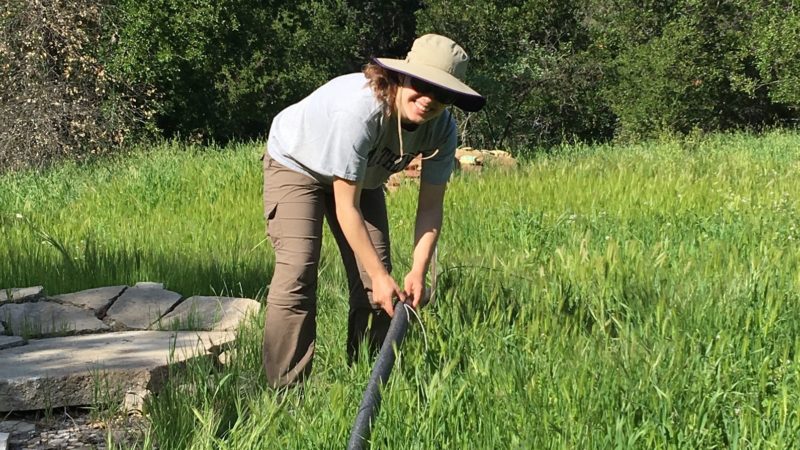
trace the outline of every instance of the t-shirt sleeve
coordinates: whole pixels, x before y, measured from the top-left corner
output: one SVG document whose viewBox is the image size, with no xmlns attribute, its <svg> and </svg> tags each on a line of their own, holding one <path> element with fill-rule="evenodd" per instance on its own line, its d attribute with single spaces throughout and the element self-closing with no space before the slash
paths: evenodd
<svg viewBox="0 0 800 450">
<path fill-rule="evenodd" d="M 439 185 L 447 183 L 454 168 L 455 156 L 455 152 L 457 144 L 457 128 L 454 120 L 450 117 L 445 128 L 444 138 L 438 148 L 439 151 L 432 157 L 422 161 L 421 180 L 426 183 Z"/>
<path fill-rule="evenodd" d="M 326 127 L 328 131 L 322 140 L 319 152 L 322 167 L 327 167 L 333 176 L 352 181 L 358 181 L 364 178 L 366 170 L 369 151 L 372 147 L 376 131 L 376 125 L 372 120 L 361 118 L 354 114 L 344 111 L 339 111 L 332 114 Z"/>
</svg>

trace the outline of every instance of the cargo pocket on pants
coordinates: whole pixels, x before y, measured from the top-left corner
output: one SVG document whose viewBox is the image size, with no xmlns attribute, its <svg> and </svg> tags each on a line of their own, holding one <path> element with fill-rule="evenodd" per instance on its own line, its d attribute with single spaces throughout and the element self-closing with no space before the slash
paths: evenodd
<svg viewBox="0 0 800 450">
<path fill-rule="evenodd" d="M 264 213 L 266 221 L 266 234 L 271 237 L 270 227 L 272 227 L 274 235 L 275 229 L 276 224 L 272 223 L 275 219 L 277 208 L 277 203 L 267 204 L 265 202 L 264 209 Z"/>
</svg>

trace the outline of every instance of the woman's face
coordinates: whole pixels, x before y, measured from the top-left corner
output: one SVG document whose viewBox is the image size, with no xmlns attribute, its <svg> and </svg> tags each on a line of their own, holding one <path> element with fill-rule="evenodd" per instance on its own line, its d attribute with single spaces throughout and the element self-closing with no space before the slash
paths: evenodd
<svg viewBox="0 0 800 450">
<path fill-rule="evenodd" d="M 415 80 L 406 75 L 402 84 L 398 89 L 397 98 L 398 110 L 404 124 L 411 125 L 420 125 L 437 117 L 442 113 L 447 105 L 439 100 L 436 95 L 434 90 L 429 89 L 426 83 Z"/>
</svg>

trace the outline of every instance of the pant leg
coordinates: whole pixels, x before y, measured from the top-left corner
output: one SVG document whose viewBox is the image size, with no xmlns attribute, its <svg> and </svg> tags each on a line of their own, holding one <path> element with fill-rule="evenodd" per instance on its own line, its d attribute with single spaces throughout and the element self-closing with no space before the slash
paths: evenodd
<svg viewBox="0 0 800 450">
<path fill-rule="evenodd" d="M 282 166 L 267 155 L 264 162 L 264 199 L 265 215 L 268 221 L 267 230 L 275 252 L 275 268 L 268 292 L 263 341 L 263 364 L 269 384 L 273 387 L 280 387 L 301 382 L 311 373 L 315 346 L 316 330 L 316 298 L 318 263 L 320 256 L 324 202 L 324 187 L 311 178 Z"/>
<path fill-rule="evenodd" d="M 370 352 L 374 354 L 379 350 L 388 331 L 391 319 L 380 307 L 372 302 L 372 283 L 367 273 L 355 256 L 342 231 L 335 214 L 335 203 L 332 195 L 327 195 L 325 203 L 325 214 L 330 228 L 339 248 L 348 279 L 349 295 L 349 308 L 347 346 L 348 359 L 351 363 L 357 359 L 360 346 L 366 337 Z M 360 202 L 361 210 L 372 242 L 380 258 L 388 272 L 392 272 L 388 218 L 384 193 L 381 187 L 380 189 L 362 190 Z"/>
</svg>

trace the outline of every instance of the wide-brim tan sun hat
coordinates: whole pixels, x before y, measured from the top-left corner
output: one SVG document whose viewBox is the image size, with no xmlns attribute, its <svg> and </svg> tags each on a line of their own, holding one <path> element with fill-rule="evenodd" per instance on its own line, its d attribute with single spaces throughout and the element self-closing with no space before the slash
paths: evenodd
<svg viewBox="0 0 800 450">
<path fill-rule="evenodd" d="M 416 39 L 405 59 L 373 58 L 374 62 L 384 68 L 420 79 L 456 94 L 454 105 L 465 111 L 472 112 L 478 111 L 486 104 L 486 99 L 462 81 L 465 79 L 469 58 L 463 48 L 449 38 L 434 34 L 427 34 Z"/>
</svg>

